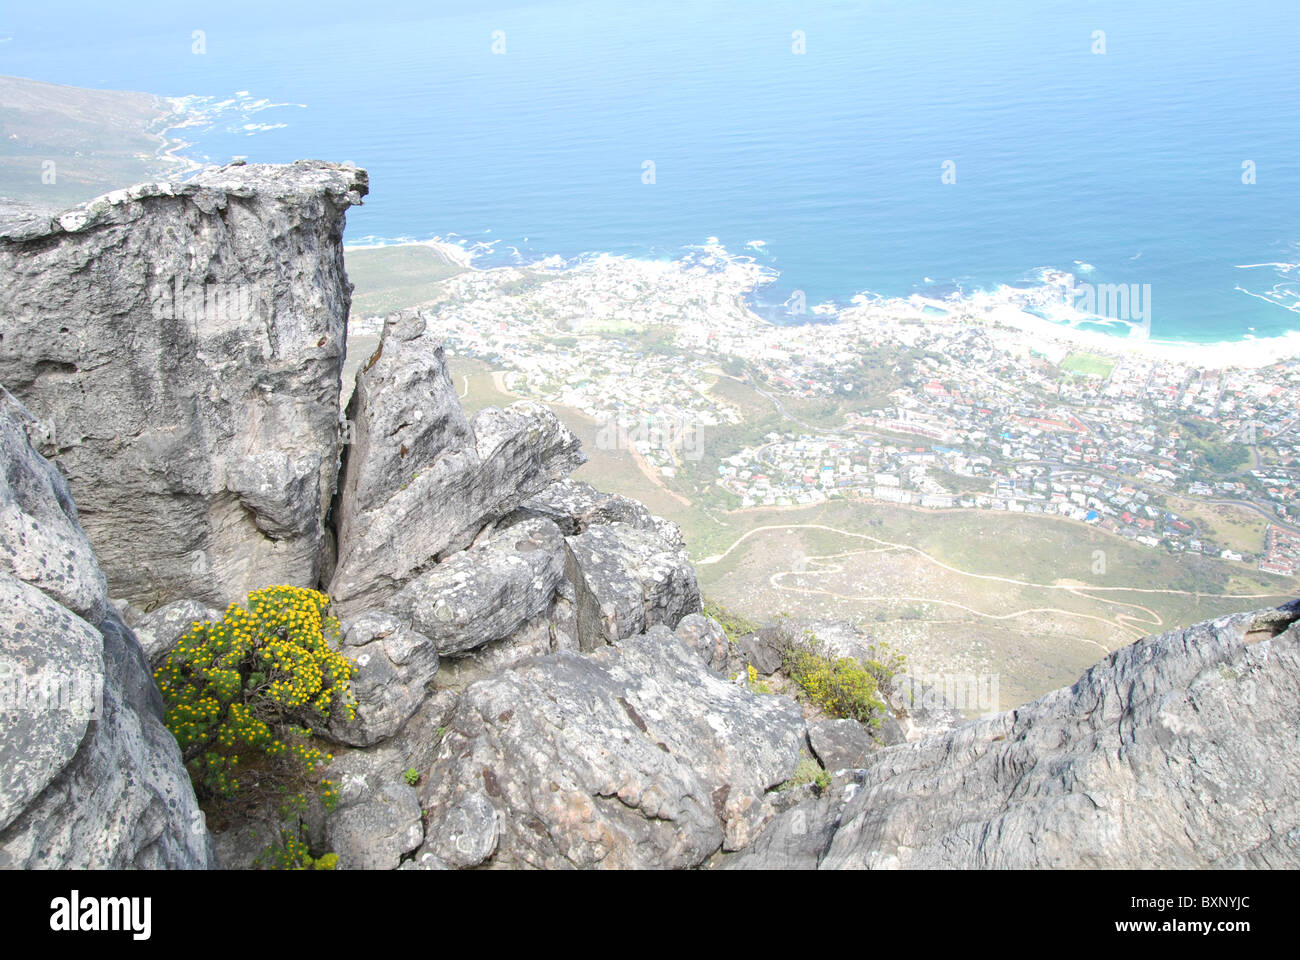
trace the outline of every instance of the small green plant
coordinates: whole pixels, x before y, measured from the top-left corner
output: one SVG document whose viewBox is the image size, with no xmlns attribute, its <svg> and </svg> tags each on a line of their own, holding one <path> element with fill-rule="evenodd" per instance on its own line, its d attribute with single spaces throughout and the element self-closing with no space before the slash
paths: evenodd
<svg viewBox="0 0 1300 960">
<path fill-rule="evenodd" d="M 307 800 L 303 793 L 299 793 L 284 802 L 280 807 L 281 823 L 279 838 L 266 847 L 253 863 L 254 868 L 273 870 L 333 870 L 337 868 L 338 855 L 332 852 L 316 857 L 312 857 L 306 838 L 305 816 L 307 809 Z"/>
<path fill-rule="evenodd" d="M 790 779 L 778 785 L 775 789 L 779 791 L 783 791 L 810 784 L 814 785 L 819 794 L 829 788 L 832 782 L 832 776 L 812 757 L 804 755 L 797 764 L 794 774 Z"/>
<path fill-rule="evenodd" d="M 405 771 L 404 776 L 405 782 L 412 787 L 416 786 L 420 780 L 420 773 L 414 768 L 409 768 Z"/>
<path fill-rule="evenodd" d="M 756 632 L 758 628 L 757 624 L 740 615 L 735 613 L 714 600 L 705 600 L 702 606 L 702 611 L 704 615 L 711 618 L 720 624 L 729 641 L 734 642 L 740 637 Z"/>
<path fill-rule="evenodd" d="M 885 646 L 883 655 L 874 647 L 871 651 L 884 659 L 874 658 L 865 662 L 849 657 L 834 657 L 812 633 L 805 633 L 803 638 L 793 643 L 786 651 L 785 666 L 788 674 L 809 701 L 832 717 L 853 719 L 874 731 L 882 725 L 887 708 L 883 698 L 890 692 L 893 678 L 905 660 Z"/>
</svg>

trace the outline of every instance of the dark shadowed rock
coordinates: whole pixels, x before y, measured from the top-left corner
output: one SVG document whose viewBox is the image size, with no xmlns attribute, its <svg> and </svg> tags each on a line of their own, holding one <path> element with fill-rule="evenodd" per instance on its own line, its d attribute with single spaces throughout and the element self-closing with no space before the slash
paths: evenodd
<svg viewBox="0 0 1300 960">
<path fill-rule="evenodd" d="M 103 579 L 76 521 L 76 513 L 51 466 L 28 447 L 22 425 L 30 419 L 6 394 L 0 407 L 1 507 L 5 517 L 0 539 L 0 671 L 0 868 L 193 868 L 211 865 L 210 839 L 174 738 L 162 723 L 162 702 L 139 642 L 103 597 Z"/>
<path fill-rule="evenodd" d="M 315 584 L 321 567 L 323 521 L 333 492 L 339 448 L 338 399 L 350 292 L 342 261 L 343 212 L 367 193 L 367 174 L 351 166 L 304 161 L 286 166 L 233 165 L 205 170 L 186 183 L 148 183 L 115 192 L 53 218 L 28 220 L 0 233 L 0 379 L 44 424 L 42 450 L 63 464 L 89 536 L 115 595 L 146 604 L 188 596 L 222 607 L 269 583 Z"/>
<path fill-rule="evenodd" d="M 864 767 L 876 751 L 879 745 L 867 728 L 855 720 L 820 718 L 808 721 L 809 745 L 826 770 L 831 772 Z"/>
<path fill-rule="evenodd" d="M 775 673 L 783 666 L 785 657 L 790 645 L 790 635 L 780 626 L 763 628 L 753 634 L 739 638 L 736 645 L 743 660 L 748 664 L 752 664 L 760 675 L 769 676 Z"/>
</svg>

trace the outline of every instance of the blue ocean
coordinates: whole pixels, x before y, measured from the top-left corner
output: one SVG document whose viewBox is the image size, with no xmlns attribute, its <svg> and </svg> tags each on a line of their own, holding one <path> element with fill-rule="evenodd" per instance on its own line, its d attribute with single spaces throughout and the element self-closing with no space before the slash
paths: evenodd
<svg viewBox="0 0 1300 960">
<path fill-rule="evenodd" d="M 1094 283 L 1151 285 L 1151 336 L 1202 342 L 1272 337 L 1300 327 L 1300 50 L 1300 4 L 1293 0 L 1075 3 L 1020 0 L 785 3 L 662 0 L 647 5 L 583 0 L 349 3 L 7 3 L 0 15 L 0 72 L 69 84 L 183 97 L 205 120 L 183 132 L 196 159 L 283 162 L 305 157 L 352 161 L 370 169 L 373 192 L 364 207 L 349 213 L 349 243 L 450 237 L 480 250 L 487 265 L 606 252 L 669 259 L 713 237 L 733 253 L 752 256 L 776 277 L 756 295 L 769 305 L 802 291 L 810 303 L 845 303 L 857 293 L 937 296 L 1035 285 L 1051 270 Z"/>
</svg>

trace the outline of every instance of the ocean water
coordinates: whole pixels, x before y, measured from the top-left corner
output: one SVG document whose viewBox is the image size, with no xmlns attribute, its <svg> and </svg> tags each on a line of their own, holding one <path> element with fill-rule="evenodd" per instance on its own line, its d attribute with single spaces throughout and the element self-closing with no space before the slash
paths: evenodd
<svg viewBox="0 0 1300 960">
<path fill-rule="evenodd" d="M 784 303 L 798 290 L 809 303 L 845 303 L 857 293 L 937 296 L 1033 286 L 1055 271 L 1082 283 L 1150 286 L 1150 336 L 1203 342 L 1272 337 L 1300 328 L 1300 46 L 1300 4 L 1295 0 L 1073 3 L 1020 0 L 785 3 L 664 0 L 651 5 L 577 1 L 364 4 L 297 1 L 277 4 L 70 3 L 6 4 L 0 15 L 0 71 L 54 82 L 182 97 L 207 120 L 185 131 L 192 157 L 280 162 L 306 157 L 353 161 L 370 169 L 373 193 L 349 218 L 349 242 L 456 237 L 496 264 L 605 252 L 670 259 L 711 238 L 767 267 L 775 279 L 756 293 L 760 307 Z"/>
</svg>

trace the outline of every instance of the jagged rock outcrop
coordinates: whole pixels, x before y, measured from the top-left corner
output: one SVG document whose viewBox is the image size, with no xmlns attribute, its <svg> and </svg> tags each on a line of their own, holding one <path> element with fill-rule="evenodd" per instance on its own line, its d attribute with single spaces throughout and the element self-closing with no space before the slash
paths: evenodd
<svg viewBox="0 0 1300 960">
<path fill-rule="evenodd" d="M 107 601 L 104 584 L 65 481 L 55 468 L 36 453 L 28 438 L 39 430 L 34 418 L 0 387 L 0 577 L 0 787 L 0 868 L 199 868 L 211 865 L 210 841 L 175 740 L 162 724 L 162 703 L 140 644 Z"/>
<path fill-rule="evenodd" d="M 426 335 L 424 319 L 416 312 L 389 317 L 377 352 L 361 369 L 347 415 L 351 433 L 335 508 L 339 560 L 329 589 L 343 615 L 380 604 L 441 559 L 466 548 L 490 526 L 586 460 L 575 436 L 544 407 L 524 400 L 503 409 L 487 408 L 467 422 L 449 377 L 440 343 Z"/>
<path fill-rule="evenodd" d="M 616 494 L 604 493 L 584 482 L 566 478 L 554 483 L 538 494 L 522 503 L 517 511 L 502 523 L 513 523 L 541 516 L 557 524 L 565 537 L 584 533 L 590 526 L 620 522 L 642 529 L 656 529 L 656 520 L 645 506 L 639 502 Z"/>
<path fill-rule="evenodd" d="M 415 865 L 520 867 L 685 867 L 698 865 L 720 847 L 744 847 L 773 810 L 764 793 L 792 776 L 806 732 L 798 705 L 786 698 L 757 695 L 722 679 L 663 625 L 644 633 L 586 655 L 568 651 L 534 658 L 476 681 L 463 692 L 420 793 L 428 814 L 428 836 Z"/>
<path fill-rule="evenodd" d="M 115 192 L 57 216 L 10 220 L 0 231 L 0 379 L 44 424 L 43 451 L 59 458 L 81 509 L 82 520 L 115 595 L 146 605 L 186 596 L 222 607 L 269 583 L 315 584 L 322 565 L 323 523 L 334 489 L 339 449 L 338 400 L 350 292 L 341 254 L 344 211 L 367 192 L 366 172 L 345 165 L 305 161 L 283 166 L 233 164 L 204 171 L 185 183 L 148 183 Z"/>
<path fill-rule="evenodd" d="M 1076 683 L 1023 706 L 927 739 L 880 751 L 855 782 L 815 805 L 780 815 L 770 836 L 722 865 L 777 868 L 816 862 L 821 868 L 1188 868 L 1295 867 L 1300 864 L 1300 752 L 1296 749 L 1300 711 L 1300 601 L 1274 611 L 1237 614 L 1138 641 L 1093 666 Z"/>
<path fill-rule="evenodd" d="M 380 609 L 434 642 L 442 664 L 437 685 L 461 688 L 481 676 L 534 655 L 581 648 L 588 651 L 662 623 L 671 627 L 700 606 L 698 585 L 676 526 L 652 515 L 640 504 L 567 479 L 567 474 L 584 460 L 576 438 L 550 412 L 526 401 L 465 418 L 448 373 L 444 351 L 417 310 L 389 316 L 379 348 L 359 372 L 348 414 L 349 442 L 334 512 L 339 562 L 329 587 L 342 617 Z"/>
</svg>

